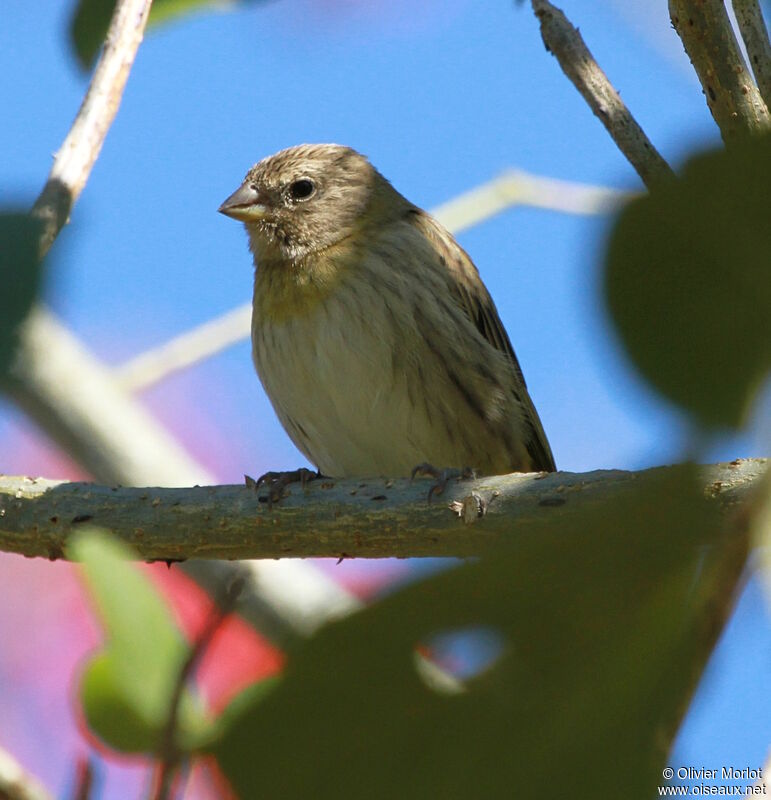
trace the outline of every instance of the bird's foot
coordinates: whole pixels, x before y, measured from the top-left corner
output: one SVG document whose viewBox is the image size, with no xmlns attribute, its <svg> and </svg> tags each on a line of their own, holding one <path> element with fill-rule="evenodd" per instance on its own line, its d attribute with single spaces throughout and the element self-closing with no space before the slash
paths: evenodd
<svg viewBox="0 0 771 800">
<path fill-rule="evenodd" d="M 286 488 L 291 483 L 300 482 L 303 489 L 308 482 L 322 477 L 320 472 L 304 468 L 291 471 L 267 471 L 256 480 L 248 475 L 244 475 L 246 487 L 256 492 L 263 486 L 268 486 L 268 495 L 259 498 L 261 502 L 267 502 L 270 507 L 287 495 Z"/>
<path fill-rule="evenodd" d="M 473 469 L 469 467 L 464 467 L 463 469 L 453 468 L 438 469 L 429 463 L 425 462 L 418 465 L 411 471 L 411 481 L 418 475 L 428 475 L 435 478 L 436 482 L 430 487 L 428 495 L 428 502 L 430 503 L 433 496 L 443 494 L 449 481 L 454 478 L 465 480 L 474 479 L 476 475 Z"/>
</svg>

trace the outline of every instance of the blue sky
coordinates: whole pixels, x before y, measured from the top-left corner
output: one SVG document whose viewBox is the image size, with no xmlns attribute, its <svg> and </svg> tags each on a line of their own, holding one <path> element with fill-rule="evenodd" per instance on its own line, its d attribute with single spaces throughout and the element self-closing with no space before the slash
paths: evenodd
<svg viewBox="0 0 771 800">
<path fill-rule="evenodd" d="M 428 209 L 512 167 L 553 177 L 629 189 L 641 188 L 636 176 L 543 46 L 530 8 L 502 0 L 479 4 L 470 0 L 365 2 L 276 0 L 223 13 L 201 14 L 148 35 L 129 80 L 122 107 L 79 204 L 56 246 L 46 300 L 102 359 L 115 364 L 250 298 L 252 269 L 242 228 L 216 213 L 218 204 L 237 187 L 250 164 L 279 149 L 299 142 L 332 141 L 357 147 L 412 201 Z M 610 221 L 518 207 L 477 226 L 458 237 L 481 270 L 510 334 L 561 469 L 636 468 L 678 460 L 685 440 L 681 418 L 648 390 L 629 368 L 611 336 L 598 291 L 603 243 Z M 65 40 L 70 3 L 30 0 L 4 7 L 0 38 L 0 102 L 5 116 L 0 132 L 0 203 L 29 203 L 35 198 L 87 86 Z M 666 3 L 571 0 L 562 4 L 656 146 L 676 166 L 691 148 L 719 142 L 700 89 L 666 17 Z M 143 399 L 199 460 L 225 482 L 239 482 L 243 473 L 299 466 L 302 461 L 275 419 L 250 365 L 246 342 L 146 392 Z M 767 690 L 771 643 L 761 594 L 752 584 L 709 671 L 678 745 L 682 764 L 759 766 L 769 741 L 771 706 Z M 0 454 L 0 472 L 46 472 L 32 427 L 0 399 L 0 437 L 13 445 Z M 717 443 L 707 455 L 722 458 L 767 454 L 768 422 L 752 435 Z"/>
</svg>

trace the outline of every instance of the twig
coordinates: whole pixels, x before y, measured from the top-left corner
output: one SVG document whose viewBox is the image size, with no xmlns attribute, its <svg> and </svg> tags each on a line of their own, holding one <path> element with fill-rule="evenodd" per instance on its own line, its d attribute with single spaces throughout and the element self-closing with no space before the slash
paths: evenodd
<svg viewBox="0 0 771 800">
<path fill-rule="evenodd" d="M 515 205 L 530 206 L 576 214 L 599 214 L 611 212 L 629 197 L 629 193 L 608 188 L 554 179 L 512 170 L 501 176 L 472 189 L 435 208 L 431 213 L 451 231 L 457 234 Z M 126 391 L 139 391 L 157 383 L 175 373 L 211 357 L 249 336 L 251 321 L 251 303 L 246 303 L 179 335 L 156 347 L 139 354 L 114 370 L 115 381 Z"/>
<path fill-rule="evenodd" d="M 528 206 L 575 214 L 600 214 L 613 212 L 629 197 L 629 193 L 605 187 L 556 179 L 512 169 L 492 180 L 473 188 L 433 209 L 431 213 L 452 233 L 457 234 L 513 206 Z"/>
<path fill-rule="evenodd" d="M 746 66 L 727 13 L 723 0 L 669 0 L 670 17 L 702 85 L 708 106 L 726 144 L 730 145 L 746 136 L 759 134 L 771 128 L 769 112 Z"/>
<path fill-rule="evenodd" d="M 758 0 L 733 0 L 732 4 L 759 91 L 765 102 L 767 108 L 771 110 L 771 44 L 767 27 Z"/>
<path fill-rule="evenodd" d="M 0 748 L 0 800 L 53 800 L 53 796 L 49 793 L 38 779 L 26 772 L 16 760 L 4 749 Z"/>
<path fill-rule="evenodd" d="M 272 507 L 244 486 L 197 487 L 182 489 L 136 489 L 13 478 L 0 480 L 0 550 L 55 559 L 64 557 L 69 536 L 86 523 L 109 529 L 133 547 L 141 559 L 257 559 L 321 557 L 405 557 L 474 555 L 522 533 L 528 524 L 542 524 L 545 518 L 564 521 L 591 503 L 607 501 L 640 478 L 642 472 L 596 471 L 588 473 L 512 474 L 450 483 L 440 501 L 426 502 L 426 481 L 411 482 L 405 479 L 321 480 L 308 484 L 305 489 L 292 485 L 291 494 Z M 704 467 L 703 480 L 709 499 L 721 508 L 738 502 L 765 471 L 767 460 L 757 459 Z M 467 525 L 450 507 L 476 496 L 486 502 L 487 515 Z M 676 477 L 679 467 L 660 467 L 660 471 Z"/>
<path fill-rule="evenodd" d="M 94 773 L 93 764 L 90 758 L 85 757 L 78 760 L 77 764 L 74 789 L 72 796 L 72 800 L 90 800 L 92 793 L 94 781 Z"/>
<path fill-rule="evenodd" d="M 546 0 L 532 0 L 532 7 L 540 23 L 541 33 L 546 48 L 556 56 L 563 71 L 573 83 L 610 134 L 614 141 L 648 188 L 673 177 L 672 170 L 650 141 L 591 54 L 579 32 L 565 16 L 563 12 Z"/>
<path fill-rule="evenodd" d="M 96 67 L 86 95 L 76 118 L 62 146 L 56 156 L 48 180 L 30 213 L 44 223 L 39 252 L 41 257 L 46 253 L 69 217 L 70 210 L 86 183 L 120 103 L 125 85 L 143 35 L 152 0 L 118 0 L 110 23 L 104 48 Z"/>
<path fill-rule="evenodd" d="M 177 677 L 170 702 L 167 723 L 162 738 L 159 753 L 159 763 L 152 795 L 153 800 L 168 800 L 175 775 L 183 755 L 176 742 L 179 710 L 185 688 L 205 651 L 211 642 L 213 637 L 228 615 L 232 612 L 244 586 L 244 578 L 235 578 L 215 601 L 215 605 L 210 614 L 203 629 L 196 639 Z"/>
<path fill-rule="evenodd" d="M 211 357 L 249 336 L 251 321 L 251 303 L 247 303 L 180 334 L 160 345 L 138 355 L 116 368 L 114 375 L 115 382 L 126 391 L 140 391 L 163 380 L 170 375 Z"/>
</svg>

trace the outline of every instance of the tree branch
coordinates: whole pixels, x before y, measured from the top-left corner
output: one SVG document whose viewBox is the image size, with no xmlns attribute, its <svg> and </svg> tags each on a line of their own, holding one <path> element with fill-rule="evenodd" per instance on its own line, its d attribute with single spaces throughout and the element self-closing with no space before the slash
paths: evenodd
<svg viewBox="0 0 771 800">
<path fill-rule="evenodd" d="M 757 135 L 771 128 L 769 112 L 746 66 L 727 13 L 723 0 L 669 0 L 670 19 L 682 42 L 701 83 L 710 110 L 725 143 L 729 145 L 749 135 Z"/>
<path fill-rule="evenodd" d="M 4 749 L 0 748 L 0 800 L 54 800 L 52 796 L 37 778 L 27 773 L 15 759 Z"/>
<path fill-rule="evenodd" d="M 758 0 L 733 0 L 732 4 L 755 78 L 758 87 L 768 109 L 771 110 L 771 43 L 768 32 Z"/>
<path fill-rule="evenodd" d="M 310 482 L 304 490 L 294 485 L 290 495 L 271 508 L 244 486 L 197 487 L 181 489 L 125 488 L 10 477 L 0 480 L 0 550 L 55 559 L 65 557 L 68 536 L 83 523 L 106 527 L 131 545 L 142 559 L 269 559 L 285 557 L 370 557 L 465 556 L 478 554 L 544 518 L 564 519 L 591 504 L 608 500 L 634 482 L 643 472 L 597 471 L 588 473 L 514 474 L 453 483 L 439 502 L 428 503 L 425 481 L 378 479 Z M 737 504 L 766 469 L 766 459 L 751 459 L 704 467 L 705 502 L 712 502 L 722 509 Z M 479 505 L 490 504 L 485 517 L 478 518 Z M 656 468 L 674 473 L 679 467 Z"/>
<path fill-rule="evenodd" d="M 563 12 L 546 0 L 532 0 L 532 7 L 540 23 L 541 34 L 546 48 L 557 58 L 563 71 L 582 95 L 595 115 L 599 118 L 621 151 L 635 169 L 645 185 L 649 188 L 660 182 L 674 177 L 672 170 L 650 141 L 588 49 L 579 32 L 565 16 Z"/>
<path fill-rule="evenodd" d="M 32 215 L 43 222 L 39 253 L 43 257 L 68 219 L 71 208 L 84 187 L 120 104 L 125 85 L 143 35 L 151 5 L 151 0 L 118 0 L 112 17 L 103 51 L 96 67 L 86 95 L 74 122 L 56 157 L 48 179 L 32 210 Z"/>
<path fill-rule="evenodd" d="M 198 464 L 160 423 L 112 380 L 109 367 L 96 358 L 55 316 L 42 307 L 36 307 L 23 324 L 13 370 L 3 387 L 7 394 L 75 460 L 101 481 L 137 485 L 150 482 L 166 485 L 183 485 L 212 482 L 213 478 L 207 470 Z"/>
</svg>

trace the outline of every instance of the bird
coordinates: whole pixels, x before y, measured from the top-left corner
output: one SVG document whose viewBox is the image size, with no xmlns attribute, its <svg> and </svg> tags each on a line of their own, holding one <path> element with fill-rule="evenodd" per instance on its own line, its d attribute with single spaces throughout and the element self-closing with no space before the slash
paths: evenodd
<svg viewBox="0 0 771 800">
<path fill-rule="evenodd" d="M 492 299 L 470 257 L 438 221 L 405 198 L 356 149 L 336 144 L 304 144 L 283 149 L 250 168 L 240 186 L 217 210 L 244 224 L 255 267 L 251 332 L 253 362 L 266 394 L 289 437 L 322 475 L 332 478 L 389 476 L 406 477 L 416 471 L 473 469 L 478 475 L 555 471 L 554 457 L 509 338 Z"/>
</svg>

